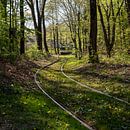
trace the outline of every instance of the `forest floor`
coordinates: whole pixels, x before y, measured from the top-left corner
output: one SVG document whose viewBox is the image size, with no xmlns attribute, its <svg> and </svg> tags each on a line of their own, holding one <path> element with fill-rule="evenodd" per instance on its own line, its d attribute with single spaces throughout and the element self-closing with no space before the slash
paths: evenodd
<svg viewBox="0 0 130 130">
<path fill-rule="evenodd" d="M 51 66 L 47 69 L 41 71 L 39 77 L 39 81 L 41 81 L 43 88 L 55 99 L 62 104 L 76 115 L 84 120 L 84 121 L 95 129 L 100 130 L 129 130 L 130 128 L 130 106 L 127 104 L 114 99 L 95 92 L 93 92 L 86 88 L 70 80 L 64 76 L 61 72 L 61 64 L 62 66 L 64 60 L 60 62 L 62 63 L 55 64 Z M 88 64 L 86 59 L 88 59 L 86 57 L 81 60 L 77 61 L 74 57 L 75 56 L 67 56 L 67 62 L 64 67 L 64 72 L 69 76 L 75 80 L 80 82 L 83 84 L 115 97 L 123 100 L 130 103 L 130 67 L 129 60 L 127 63 L 120 61 L 120 62 L 108 60 L 99 64 Z"/>
<path fill-rule="evenodd" d="M 35 82 L 34 81 L 34 75 L 37 69 L 49 63 L 56 58 L 49 59 L 49 61 L 45 59 L 38 61 L 32 61 L 25 58 L 26 59 L 18 60 L 16 63 L 12 64 L 9 62 L 1 60 L 0 63 L 1 68 L 6 65 L 6 69 L 4 70 L 0 69 L 0 130 L 50 130 L 55 129 L 64 130 L 69 129 L 73 130 L 77 130 L 81 129 L 84 130 L 87 129 L 80 125 L 80 123 L 76 121 L 58 107 L 41 92 L 39 90 Z"/>
<path fill-rule="evenodd" d="M 1 68 L 6 65 L 6 69 L 3 76 L 2 71 L 4 70 L 0 70 L 0 130 L 6 130 L 15 129 L 24 130 L 28 129 L 49 130 L 55 129 L 60 130 L 83 130 L 87 129 L 82 126 L 76 121 L 69 116 L 39 91 L 34 81 L 34 74 L 36 70 L 54 60 L 54 57 L 47 60 L 48 59 L 33 60 L 29 60 L 25 58 L 18 60 L 16 63 L 12 64 L 6 61 L 1 61 L 0 64 Z M 92 92 L 87 89 L 80 86 L 63 76 L 60 70 L 63 63 L 62 61 L 40 72 L 38 78 L 41 83 L 42 87 L 54 98 L 64 106 L 71 111 L 76 115 L 84 120 L 88 124 L 94 128 L 100 130 L 130 130 L 130 106 L 100 94 Z M 99 64 L 87 64 L 86 57 L 81 60 L 77 61 L 73 56 L 66 56 L 68 60 L 64 67 L 65 73 L 70 76 L 74 79 L 87 85 L 116 97 L 120 98 L 130 103 L 130 64 L 128 59 L 127 62 L 119 60 L 109 60 L 105 59 L 105 63 L 104 61 Z M 63 59 L 65 55 L 60 58 Z"/>
<path fill-rule="evenodd" d="M 74 63 L 76 62 L 76 60 L 71 58 L 67 61 L 69 62 L 65 65 L 66 73 L 70 74 L 75 79 L 87 85 L 97 89 L 98 90 L 103 91 L 116 97 L 121 98 L 127 101 L 128 102 L 130 102 L 130 62 L 129 64 L 130 59 L 130 58 L 129 58 L 127 63 L 112 62 L 108 60 L 106 62 L 102 62 L 98 64 L 84 64 L 84 60 L 80 61 L 82 62 L 78 64 Z"/>
</svg>

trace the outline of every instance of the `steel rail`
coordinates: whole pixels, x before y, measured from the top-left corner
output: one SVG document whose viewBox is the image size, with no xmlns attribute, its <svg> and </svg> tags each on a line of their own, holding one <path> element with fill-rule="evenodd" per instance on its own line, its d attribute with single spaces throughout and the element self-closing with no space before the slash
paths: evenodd
<svg viewBox="0 0 130 130">
<path fill-rule="evenodd" d="M 83 87 L 84 87 L 94 92 L 98 93 L 102 95 L 104 95 L 110 98 L 112 98 L 120 102 L 124 103 L 128 105 L 130 105 L 130 103 L 122 99 L 115 97 L 103 92 L 93 88 L 78 81 L 72 78 L 70 77 L 72 76 L 68 76 L 64 71 L 64 67 L 67 62 L 67 60 L 66 58 L 64 64 L 62 64 L 61 69 L 62 74 L 67 78 L 76 83 Z"/>
<path fill-rule="evenodd" d="M 47 65 L 46 65 L 40 69 L 36 71 L 35 75 L 34 76 L 35 83 L 36 83 L 38 87 L 43 93 L 45 95 L 50 99 L 58 106 L 67 113 L 71 116 L 76 120 L 79 122 L 85 127 L 90 130 L 94 130 L 94 129 L 79 118 L 76 116 L 71 112 L 64 107 L 59 103 L 52 97 L 41 87 L 40 83 L 37 78 L 38 73 L 42 70 L 58 62 L 58 60 L 57 60 L 53 62 Z"/>
</svg>

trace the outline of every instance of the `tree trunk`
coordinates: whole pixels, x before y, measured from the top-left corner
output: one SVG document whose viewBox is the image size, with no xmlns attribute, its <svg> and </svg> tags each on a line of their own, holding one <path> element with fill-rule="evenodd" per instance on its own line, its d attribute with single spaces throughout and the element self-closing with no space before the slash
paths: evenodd
<svg viewBox="0 0 130 130">
<path fill-rule="evenodd" d="M 57 21 L 56 28 L 56 40 L 57 44 L 56 42 L 57 50 L 58 55 L 59 53 L 59 31 L 58 27 L 58 23 Z"/>
<path fill-rule="evenodd" d="M 1 2 L 4 8 L 4 17 L 6 21 L 7 19 L 7 0 L 1 0 Z"/>
<path fill-rule="evenodd" d="M 43 15 L 42 13 L 43 17 L 43 38 L 45 51 L 48 55 L 49 53 L 49 52 L 46 39 L 46 32 L 45 19 L 44 8 L 45 10 L 45 4 L 46 0 L 44 0 L 44 1 L 43 5 L 44 3 L 43 8 Z"/>
<path fill-rule="evenodd" d="M 38 0 L 36 0 L 36 14 L 35 11 L 34 2 L 31 0 L 32 1 L 27 0 L 26 1 L 28 4 L 31 10 L 33 20 L 35 31 L 36 38 L 37 42 L 38 50 L 42 50 L 42 29 L 41 22 L 42 22 L 41 19 L 42 21 L 40 13 L 39 8 Z"/>
<path fill-rule="evenodd" d="M 42 50 L 43 49 L 42 46 L 42 19 L 40 13 L 38 0 L 36 0 L 36 8 L 38 21 L 38 28 L 37 32 L 38 30 L 37 34 L 38 46 L 38 50 Z"/>
<path fill-rule="evenodd" d="M 42 34 L 41 25 L 39 23 L 38 27 L 39 26 L 37 30 L 35 31 L 37 31 L 36 34 L 37 40 L 38 50 L 42 50 Z"/>
<path fill-rule="evenodd" d="M 96 0 L 90 0 L 90 18 L 91 16 L 90 25 L 90 38 L 89 53 L 89 63 L 99 63 L 99 61 L 97 51 L 97 9 Z"/>
<path fill-rule="evenodd" d="M 129 26 L 130 24 L 130 0 L 126 0 L 127 8 L 128 18 Z"/>
<path fill-rule="evenodd" d="M 80 26 L 81 26 L 80 21 L 80 12 L 78 12 L 78 38 L 79 50 L 79 56 L 78 56 L 80 60 L 82 56 L 82 46 L 81 39 Z"/>
<path fill-rule="evenodd" d="M 85 23 L 84 22 L 82 28 L 83 42 L 83 51 L 87 51 L 88 44 L 87 39 L 87 30 L 88 30 L 86 25 L 87 19 L 87 11 L 85 6 L 83 21 L 84 19 Z"/>
<path fill-rule="evenodd" d="M 98 9 L 100 17 L 100 19 L 101 23 L 104 36 L 105 43 L 107 55 L 109 57 L 111 57 L 111 53 L 114 45 L 115 43 L 115 37 L 116 31 L 115 33 L 116 29 L 116 20 L 118 15 L 119 15 L 121 8 L 123 4 L 123 1 L 121 4 L 118 9 L 116 14 L 115 14 L 112 0 L 111 1 L 110 5 L 111 7 L 111 11 L 113 12 L 110 12 L 109 13 L 109 9 L 107 6 L 107 9 L 103 9 L 106 11 L 107 24 L 107 28 L 105 25 L 104 19 L 100 5 L 98 3 Z M 112 24 L 110 24 L 110 17 L 113 17 L 112 18 Z M 113 29 L 112 30 L 112 31 L 109 30 Z M 111 13 L 112 13 L 112 16 L 111 15 Z"/>
<path fill-rule="evenodd" d="M 53 42 L 54 46 L 55 54 L 57 54 L 56 44 L 56 40 L 55 31 L 54 24 L 53 27 Z"/>
<path fill-rule="evenodd" d="M 107 48 L 108 45 L 109 47 L 110 41 L 108 39 L 107 33 L 104 21 L 103 16 L 100 5 L 98 5 L 98 10 L 100 15 L 100 19 L 103 31 L 105 43 Z"/>
<path fill-rule="evenodd" d="M 71 38 L 74 44 L 75 54 L 75 58 L 77 58 L 77 48 L 76 35 L 76 26 L 71 27 L 73 26 L 69 26 L 69 27 L 71 34 Z M 73 29 L 72 30 L 72 28 L 73 28 Z"/>
<path fill-rule="evenodd" d="M 76 33 L 76 26 L 73 30 L 73 33 L 70 27 L 71 37 L 74 44 L 75 54 L 76 59 L 78 57 L 77 54 L 77 50 L 78 50 L 77 46 Z"/>
<path fill-rule="evenodd" d="M 49 52 L 46 39 L 46 32 L 45 21 L 43 17 L 43 38 L 45 51 L 48 55 L 49 53 Z"/>
<path fill-rule="evenodd" d="M 76 40 L 76 35 L 74 33 L 75 36 L 73 37 L 72 38 L 74 44 L 75 52 L 75 56 L 77 59 L 77 45 Z"/>
<path fill-rule="evenodd" d="M 21 23 L 20 28 L 21 33 L 20 42 L 20 54 L 24 54 L 25 52 L 25 47 L 24 34 L 24 26 L 25 22 L 24 17 L 24 1 L 22 0 L 20 0 L 20 25 Z"/>
</svg>

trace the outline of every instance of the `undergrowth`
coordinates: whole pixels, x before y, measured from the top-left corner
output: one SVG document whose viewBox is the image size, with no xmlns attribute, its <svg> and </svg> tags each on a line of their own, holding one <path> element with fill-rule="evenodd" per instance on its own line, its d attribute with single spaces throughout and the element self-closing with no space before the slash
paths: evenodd
<svg viewBox="0 0 130 130">
<path fill-rule="evenodd" d="M 39 80 L 42 81 L 43 88 L 53 97 L 76 115 L 83 119 L 90 125 L 91 125 L 97 129 L 105 130 L 109 130 L 113 129 L 118 130 L 129 130 L 130 128 L 130 106 L 113 99 L 97 93 L 91 91 L 71 81 L 62 75 L 60 71 L 60 67 L 63 63 L 62 61 L 61 63 L 54 65 L 46 70 L 42 70 L 40 73 Z M 86 57 L 81 60 L 77 61 L 73 56 L 66 57 L 68 60 L 67 64 L 65 66 L 65 72 L 73 78 L 77 80 L 78 80 L 84 84 L 90 85 L 92 87 L 108 93 L 108 92 L 112 95 L 122 98 L 129 101 L 129 92 L 128 85 L 124 83 L 125 84 L 119 83 L 120 79 L 119 77 L 112 79 L 99 79 L 98 75 L 92 75 L 92 73 L 96 72 L 94 73 L 104 74 L 107 68 L 106 65 L 103 71 L 99 71 L 97 67 L 98 67 L 102 64 L 101 63 L 97 66 L 96 67 L 91 64 L 87 64 L 87 57 Z M 89 71 L 90 75 L 87 75 L 87 71 Z M 122 85 L 120 84 L 124 85 L 126 86 L 120 86 Z M 115 62 L 118 64 L 118 61 Z M 88 67 L 87 69 L 84 67 Z M 107 74 L 109 74 L 108 71 Z"/>
<path fill-rule="evenodd" d="M 85 128 L 63 111 L 58 107 L 50 100 L 45 96 L 41 92 L 32 90 L 25 90 L 19 83 L 15 82 L 8 81 L 8 83 L 6 83 L 0 84 L 0 129 L 4 129 L 4 130 L 8 129 L 12 129 L 12 130 L 16 129 L 21 130 L 67 130 L 65 129 L 77 130 L 82 129 L 80 130 L 85 130 Z"/>
</svg>

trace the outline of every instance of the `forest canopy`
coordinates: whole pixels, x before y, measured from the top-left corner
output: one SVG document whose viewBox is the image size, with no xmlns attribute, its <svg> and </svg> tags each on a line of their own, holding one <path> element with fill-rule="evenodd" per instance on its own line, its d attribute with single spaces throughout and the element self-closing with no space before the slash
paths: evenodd
<svg viewBox="0 0 130 130">
<path fill-rule="evenodd" d="M 0 42 L 1 40 L 0 48 L 0 52 L 1 56 L 14 57 L 14 58 L 20 54 L 27 53 L 25 47 L 29 43 L 25 43 L 29 37 L 33 37 L 37 45 L 38 50 L 44 51 L 47 55 L 51 53 L 49 51 L 53 49 L 55 54 L 60 54 L 60 46 L 69 46 L 75 55 L 75 57 L 81 58 L 84 53 L 89 54 L 89 62 L 99 62 L 98 54 L 105 54 L 109 57 L 113 56 L 117 52 L 124 52 L 129 53 L 129 21 L 130 10 L 129 5 L 129 1 L 125 0 L 108 0 L 106 1 L 102 0 L 98 1 L 94 0 L 93 1 L 77 0 L 52 0 L 35 0 L 37 1 L 29 0 L 1 0 L 0 5 Z M 33 30 L 29 28 L 29 23 L 32 23 L 30 27 L 35 26 Z"/>
</svg>

